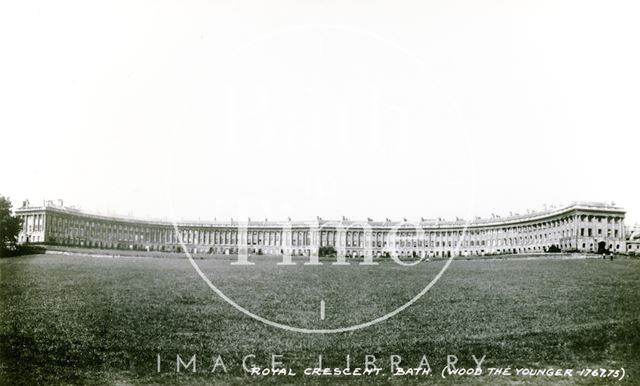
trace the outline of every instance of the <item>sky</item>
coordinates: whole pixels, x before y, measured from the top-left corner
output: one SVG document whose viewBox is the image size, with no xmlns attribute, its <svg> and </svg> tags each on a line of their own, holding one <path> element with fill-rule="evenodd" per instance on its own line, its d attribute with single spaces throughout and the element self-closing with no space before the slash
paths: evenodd
<svg viewBox="0 0 640 386">
<path fill-rule="evenodd" d="M 149 217 L 197 220 L 258 219 L 359 219 L 444 218 L 505 215 L 583 200 L 614 202 L 627 210 L 627 225 L 640 222 L 638 155 L 640 88 L 640 3 L 633 1 L 302 1 L 129 1 L 95 2 L 43 1 L 3 2 L 0 6 L 0 160 L 3 166 L 0 194 L 11 198 L 17 207 L 27 197 L 34 205 L 53 198 L 89 211 Z"/>
</svg>

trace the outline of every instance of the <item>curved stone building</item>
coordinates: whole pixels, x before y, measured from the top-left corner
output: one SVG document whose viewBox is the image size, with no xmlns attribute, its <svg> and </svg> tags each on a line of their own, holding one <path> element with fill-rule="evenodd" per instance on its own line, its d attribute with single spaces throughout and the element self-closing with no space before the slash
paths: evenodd
<svg viewBox="0 0 640 386">
<path fill-rule="evenodd" d="M 475 255 L 543 252 L 556 247 L 564 251 L 599 252 L 608 251 L 625 252 L 624 210 L 611 204 L 578 202 L 562 208 L 522 215 L 465 221 L 424 220 L 414 223 L 391 221 L 352 221 L 348 220 L 330 221 L 318 218 L 314 221 L 181 222 L 175 225 L 168 220 L 150 220 L 88 213 L 48 201 L 43 206 L 33 207 L 26 201 L 15 213 L 23 220 L 23 229 L 19 237 L 20 243 L 39 243 L 104 248 L 178 252 L 186 248 L 191 252 L 226 254 L 245 252 L 259 254 L 316 255 L 320 247 L 334 247 L 339 257 L 383 255 L 445 257 L 453 255 Z"/>
</svg>

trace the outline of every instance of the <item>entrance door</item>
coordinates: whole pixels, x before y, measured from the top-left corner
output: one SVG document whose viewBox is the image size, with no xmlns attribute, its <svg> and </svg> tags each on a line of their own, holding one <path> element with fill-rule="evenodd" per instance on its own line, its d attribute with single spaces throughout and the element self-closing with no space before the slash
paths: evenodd
<svg viewBox="0 0 640 386">
<path fill-rule="evenodd" d="M 607 244 L 603 241 L 602 241 L 598 243 L 598 254 L 605 253 L 607 252 L 606 245 Z"/>
</svg>

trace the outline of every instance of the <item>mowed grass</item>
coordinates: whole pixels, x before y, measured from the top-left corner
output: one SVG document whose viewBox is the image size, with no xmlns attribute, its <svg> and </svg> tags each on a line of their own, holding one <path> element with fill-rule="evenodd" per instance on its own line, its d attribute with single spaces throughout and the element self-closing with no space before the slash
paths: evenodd
<svg viewBox="0 0 640 386">
<path fill-rule="evenodd" d="M 248 383 L 281 384 L 420 384 L 424 383 L 509 384 L 523 382 L 538 384 L 603 384 L 608 380 L 585 378 L 472 377 L 440 379 L 440 373 L 449 354 L 458 356 L 461 366 L 475 367 L 471 355 L 486 356 L 483 367 L 626 368 L 626 384 L 640 384 L 640 261 L 636 260 L 455 260 L 435 286 L 415 304 L 389 320 L 354 332 L 310 335 L 280 330 L 246 316 L 218 297 L 201 279 L 186 258 L 102 258 L 82 256 L 40 255 L 0 260 L 0 379 L 3 384 L 240 384 Z M 261 257 L 254 267 L 231 266 L 229 256 L 197 262 L 213 283 L 241 306 L 271 320 L 306 328 L 333 328 L 366 322 L 400 306 L 420 291 L 442 267 L 444 262 L 425 262 L 407 269 L 387 260 L 374 267 L 357 266 L 337 267 L 325 262 L 323 266 L 277 266 L 275 258 Z M 368 377 L 301 377 L 303 369 L 316 366 L 318 354 L 322 354 L 324 367 L 345 367 L 345 357 L 350 354 L 352 367 L 362 366 L 366 355 L 375 355 L 386 376 Z M 282 354 L 284 364 L 298 373 L 296 377 L 248 377 L 241 368 L 242 357 L 253 353 L 252 363 L 261 367 L 270 367 L 271 354 Z M 431 377 L 390 377 L 389 355 L 400 355 L 404 367 L 415 367 L 425 354 L 435 374 Z M 198 372 L 175 372 L 176 353 L 186 360 L 197 354 Z M 215 356 L 221 355 L 229 373 L 211 373 Z M 326 320 L 320 320 L 319 301 L 326 301 Z M 156 355 L 161 354 L 161 373 L 156 372 Z"/>
</svg>

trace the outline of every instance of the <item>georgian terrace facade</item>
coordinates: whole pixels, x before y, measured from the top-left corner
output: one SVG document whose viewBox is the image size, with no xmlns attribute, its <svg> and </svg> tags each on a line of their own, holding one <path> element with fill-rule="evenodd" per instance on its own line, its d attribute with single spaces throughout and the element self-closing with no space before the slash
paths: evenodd
<svg viewBox="0 0 640 386">
<path fill-rule="evenodd" d="M 596 252 L 605 249 L 620 253 L 626 252 L 624 220 L 625 211 L 619 207 L 603 203 L 575 203 L 562 208 L 522 215 L 465 221 L 423 220 L 417 223 L 390 221 L 331 221 L 318 218 L 314 221 L 179 222 L 175 224 L 166 220 L 151 220 L 94 214 L 55 204 L 50 201 L 36 208 L 26 202 L 15 212 L 24 224 L 18 242 L 52 244 L 98 248 L 180 252 L 186 247 L 190 252 L 220 254 L 252 253 L 257 254 L 317 255 L 320 246 L 333 246 L 339 256 L 379 256 L 389 254 L 400 256 L 439 257 L 512 253 L 531 253 L 547 251 L 552 245 L 566 251 Z"/>
</svg>

